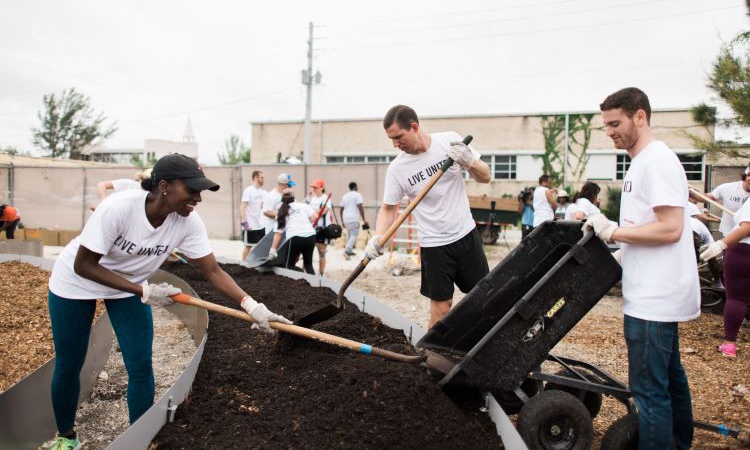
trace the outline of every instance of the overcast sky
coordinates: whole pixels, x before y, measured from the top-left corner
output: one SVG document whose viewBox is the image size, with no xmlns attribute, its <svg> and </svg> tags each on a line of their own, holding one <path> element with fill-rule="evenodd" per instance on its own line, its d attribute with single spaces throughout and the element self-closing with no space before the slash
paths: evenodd
<svg viewBox="0 0 750 450">
<path fill-rule="evenodd" d="M 32 150 L 30 127 L 35 126 L 44 95 L 72 87 L 89 97 L 93 107 L 118 123 L 119 130 L 105 145 L 110 148 L 142 148 L 146 138 L 180 141 L 190 117 L 203 164 L 217 163 L 226 138 L 235 133 L 250 145 L 252 121 L 303 120 L 305 111 L 305 91 L 299 72 L 307 66 L 308 22 L 314 22 L 314 71 L 321 71 L 322 83 L 314 87 L 312 119 L 380 118 L 395 103 L 411 104 L 421 116 L 530 113 L 594 110 L 607 94 L 626 86 L 639 86 L 649 95 L 653 108 L 687 108 L 702 101 L 716 105 L 718 101 L 705 86 L 708 71 L 722 44 L 750 26 L 743 0 L 493 0 L 463 1 L 426 0 L 361 2 L 357 1 L 225 1 L 93 0 L 39 1 L 0 0 L 0 147 L 14 146 L 23 151 Z"/>
</svg>

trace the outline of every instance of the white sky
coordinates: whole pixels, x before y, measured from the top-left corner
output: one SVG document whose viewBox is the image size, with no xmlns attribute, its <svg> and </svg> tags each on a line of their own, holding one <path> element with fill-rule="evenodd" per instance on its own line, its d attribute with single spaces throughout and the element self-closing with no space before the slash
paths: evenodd
<svg viewBox="0 0 750 450">
<path fill-rule="evenodd" d="M 403 103 L 414 107 L 420 116 L 557 112 L 595 110 L 606 95 L 622 87 L 638 86 L 648 94 L 654 108 L 686 108 L 703 101 L 716 105 L 718 101 L 705 86 L 708 71 L 722 44 L 750 25 L 743 0 L 482 0 L 461 2 L 440 0 L 380 1 L 253 1 L 66 0 L 0 0 L 0 145 L 31 151 L 31 127 L 37 125 L 43 95 L 73 87 L 90 98 L 93 108 L 118 122 L 119 130 L 105 145 L 110 148 L 142 148 L 145 138 L 179 141 L 190 116 L 203 164 L 217 163 L 226 138 L 235 133 L 249 146 L 252 121 L 303 120 L 305 109 L 305 90 L 299 73 L 307 65 L 308 22 L 314 22 L 314 70 L 323 73 L 322 83 L 314 87 L 312 119 L 379 118 L 394 104 Z"/>
</svg>

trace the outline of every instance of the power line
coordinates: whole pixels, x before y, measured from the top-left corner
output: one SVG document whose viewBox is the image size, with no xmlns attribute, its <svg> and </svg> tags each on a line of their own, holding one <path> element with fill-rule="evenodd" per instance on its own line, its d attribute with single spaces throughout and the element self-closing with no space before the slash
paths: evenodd
<svg viewBox="0 0 750 450">
<path fill-rule="evenodd" d="M 439 29 L 441 30 L 491 25 L 529 19 L 538 19 L 548 17 L 558 17 L 564 15 L 568 15 L 623 8 L 642 5 L 646 4 L 651 5 L 658 3 L 680 1 L 678 0 L 652 0 L 626 4 L 620 4 L 568 11 L 543 14 L 536 14 L 525 16 L 514 17 L 492 20 L 487 20 L 472 22 L 453 24 L 429 26 L 420 28 L 409 28 L 408 30 L 390 31 L 378 31 L 335 36 L 336 39 L 345 39 L 370 36 L 388 35 L 413 33 Z"/>
<path fill-rule="evenodd" d="M 525 35 L 574 30 L 579 29 L 615 25 L 659 19 L 671 18 L 702 13 L 739 8 L 744 8 L 744 6 L 732 6 L 706 9 L 649 17 L 598 23 L 538 30 L 489 34 L 467 37 L 462 37 L 439 39 L 434 39 L 423 41 L 413 41 L 408 43 L 409 46 L 465 41 L 472 40 Z M 320 48 L 319 51 L 337 51 L 358 50 L 372 48 L 384 48 L 396 46 L 404 46 L 403 42 L 365 45 L 358 46 L 342 47 Z"/>
</svg>

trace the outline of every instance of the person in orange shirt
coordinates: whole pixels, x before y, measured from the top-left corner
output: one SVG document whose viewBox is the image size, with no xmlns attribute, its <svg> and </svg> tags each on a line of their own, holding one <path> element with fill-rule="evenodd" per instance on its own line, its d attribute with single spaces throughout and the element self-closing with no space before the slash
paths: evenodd
<svg viewBox="0 0 750 450">
<path fill-rule="evenodd" d="M 14 233 L 20 221 L 20 217 L 18 213 L 17 209 L 12 206 L 2 204 L 4 205 L 0 205 L 0 232 L 5 231 L 7 239 L 14 239 Z"/>
</svg>

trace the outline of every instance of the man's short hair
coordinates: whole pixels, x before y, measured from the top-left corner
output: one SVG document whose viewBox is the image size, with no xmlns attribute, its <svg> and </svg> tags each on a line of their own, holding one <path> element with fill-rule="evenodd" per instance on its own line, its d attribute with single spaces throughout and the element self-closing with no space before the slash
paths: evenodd
<svg viewBox="0 0 750 450">
<path fill-rule="evenodd" d="M 251 175 L 251 179 L 255 180 L 258 177 L 264 172 L 260 170 L 254 170 Z"/>
<path fill-rule="evenodd" d="M 358 187 L 356 182 L 350 182 L 348 186 L 349 189 L 352 190 L 356 190 L 357 188 Z"/>
<path fill-rule="evenodd" d="M 600 105 L 600 111 L 606 111 L 616 109 L 621 109 L 628 117 L 632 118 L 638 110 L 642 110 L 646 113 L 647 121 L 650 125 L 651 111 L 650 103 L 646 94 L 638 88 L 633 87 L 629 87 L 620 90 L 608 96 Z"/>
<path fill-rule="evenodd" d="M 415 111 L 410 107 L 403 105 L 396 105 L 389 110 L 386 114 L 383 121 L 384 129 L 388 129 L 396 122 L 401 129 L 407 130 L 411 127 L 411 123 L 419 123 L 418 117 Z"/>
<path fill-rule="evenodd" d="M 547 182 L 551 180 L 551 179 L 550 175 L 546 174 L 544 174 L 539 177 L 538 182 L 540 185 L 544 182 Z"/>
</svg>

